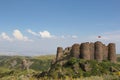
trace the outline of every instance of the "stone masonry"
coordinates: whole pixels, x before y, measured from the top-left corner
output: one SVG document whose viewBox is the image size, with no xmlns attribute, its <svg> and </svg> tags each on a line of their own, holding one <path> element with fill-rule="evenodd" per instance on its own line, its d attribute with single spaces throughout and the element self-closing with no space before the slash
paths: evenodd
<svg viewBox="0 0 120 80">
<path fill-rule="evenodd" d="M 58 47 L 57 50 L 56 61 L 61 59 L 62 57 L 62 56 L 66 55 L 70 55 L 71 57 L 82 58 L 80 59 L 91 60 L 96 60 L 100 62 L 103 60 L 108 60 L 115 63 L 116 61 L 116 50 L 115 43 L 109 43 L 106 47 L 106 45 L 99 41 L 98 41 L 94 43 L 84 42 L 86 43 L 77 44 L 77 43 L 72 45 L 72 47 L 69 47 L 65 48 L 65 49 L 64 51 L 62 47 Z"/>
</svg>

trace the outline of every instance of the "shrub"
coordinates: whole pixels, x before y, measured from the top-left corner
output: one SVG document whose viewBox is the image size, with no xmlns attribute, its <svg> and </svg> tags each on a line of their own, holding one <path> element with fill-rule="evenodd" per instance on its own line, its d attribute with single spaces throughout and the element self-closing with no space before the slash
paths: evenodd
<svg viewBox="0 0 120 80">
<path fill-rule="evenodd" d="M 68 64 L 68 65 L 72 65 L 78 62 L 78 59 L 74 57 L 73 57 L 69 59 Z"/>
</svg>

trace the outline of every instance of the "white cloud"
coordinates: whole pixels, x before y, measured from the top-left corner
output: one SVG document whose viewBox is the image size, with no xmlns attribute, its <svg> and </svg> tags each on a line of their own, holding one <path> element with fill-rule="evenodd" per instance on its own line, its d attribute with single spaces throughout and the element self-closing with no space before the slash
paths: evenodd
<svg viewBox="0 0 120 80">
<path fill-rule="evenodd" d="M 74 39 L 79 37 L 75 35 L 69 35 L 63 36 L 65 35 L 60 36 L 56 36 L 52 35 L 51 34 L 49 31 L 45 30 L 42 32 L 41 31 L 37 33 L 38 32 L 35 32 L 30 29 L 28 29 L 27 32 L 35 36 L 40 36 L 42 38 L 65 38 L 63 39 L 68 38 L 74 38 Z"/>
<path fill-rule="evenodd" d="M 78 36 L 74 35 L 70 37 L 74 38 L 78 38 Z"/>
<path fill-rule="evenodd" d="M 52 38 L 56 36 L 51 35 L 50 32 L 49 32 L 46 30 L 42 32 L 41 31 L 37 33 L 38 32 L 35 32 L 30 29 L 28 29 L 27 32 L 35 36 L 40 36 L 42 38 Z"/>
<path fill-rule="evenodd" d="M 33 41 L 27 38 L 29 37 L 23 36 L 23 35 L 20 31 L 16 29 L 15 31 L 14 29 L 13 35 L 15 39 L 23 41 Z"/>
<path fill-rule="evenodd" d="M 10 41 L 13 41 L 4 31 L 1 35 L 2 39 Z"/>
<path fill-rule="evenodd" d="M 50 38 L 55 37 L 49 33 L 51 32 L 45 31 L 41 32 L 39 32 L 40 36 L 43 38 Z"/>
<path fill-rule="evenodd" d="M 29 29 L 26 31 L 32 34 L 32 35 L 39 36 L 39 33 L 38 35 L 35 31 L 34 33 L 31 29 Z"/>
</svg>

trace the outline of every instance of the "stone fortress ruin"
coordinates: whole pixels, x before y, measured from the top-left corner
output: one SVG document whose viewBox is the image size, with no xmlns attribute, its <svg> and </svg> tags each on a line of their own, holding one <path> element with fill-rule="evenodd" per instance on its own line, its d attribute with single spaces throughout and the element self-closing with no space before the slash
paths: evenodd
<svg viewBox="0 0 120 80">
<path fill-rule="evenodd" d="M 110 43 L 107 45 L 106 45 L 99 41 L 97 41 L 94 43 L 90 42 L 92 43 L 87 42 L 79 44 L 76 44 L 78 43 L 72 45 L 72 47 L 68 47 L 63 50 L 63 49 L 64 48 L 60 47 L 57 48 L 56 61 L 58 61 L 62 59 L 64 55 L 70 55 L 68 56 L 72 57 L 88 60 L 97 60 L 98 62 L 102 62 L 104 60 L 109 60 L 111 62 L 115 63 L 116 61 L 116 50 L 115 43 Z"/>
<path fill-rule="evenodd" d="M 77 75 L 78 77 L 80 77 L 78 76 L 82 74 L 82 76 L 91 75 L 89 76 L 94 75 L 105 74 L 111 72 L 119 71 L 120 70 L 119 67 L 115 66 L 108 66 L 114 63 L 116 63 L 116 50 L 115 43 L 110 43 L 107 45 L 106 45 L 99 41 L 95 41 L 97 42 L 92 43 L 94 42 L 85 42 L 80 44 L 78 43 L 73 44 L 71 47 L 68 47 L 64 49 L 61 47 L 57 47 L 57 51 L 56 58 L 51 61 L 51 67 L 47 70 L 49 71 L 41 73 L 41 75 L 48 75 L 54 77 L 54 75 L 56 75 L 60 77 L 61 75 L 64 76 L 71 76 L 69 77 L 73 76 L 73 77 Z M 113 64 L 116 65 L 118 64 Z M 107 61 L 107 65 L 106 63 Z"/>
</svg>

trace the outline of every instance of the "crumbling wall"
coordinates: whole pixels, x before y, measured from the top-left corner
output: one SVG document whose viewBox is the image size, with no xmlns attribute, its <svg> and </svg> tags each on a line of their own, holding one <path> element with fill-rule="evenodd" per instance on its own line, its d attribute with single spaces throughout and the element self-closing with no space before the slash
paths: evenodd
<svg viewBox="0 0 120 80">
<path fill-rule="evenodd" d="M 60 60 L 58 59 L 62 58 L 63 55 L 70 55 L 70 57 L 81 58 L 81 59 L 90 60 L 96 60 L 100 62 L 103 60 L 110 60 L 112 62 L 116 62 L 116 50 L 115 43 L 109 43 L 109 45 L 107 46 L 101 42 L 99 41 L 98 41 L 94 43 L 85 42 L 87 43 L 76 44 L 78 43 L 72 45 L 72 47 L 68 47 L 63 50 L 63 48 L 62 47 L 58 47 L 57 50 L 56 60 Z"/>
<path fill-rule="evenodd" d="M 63 48 L 62 47 L 58 47 L 57 50 L 56 61 L 61 59 L 61 58 L 63 55 Z"/>
<path fill-rule="evenodd" d="M 63 52 L 65 55 L 69 55 L 72 48 L 70 47 L 68 47 L 64 49 Z"/>
</svg>

